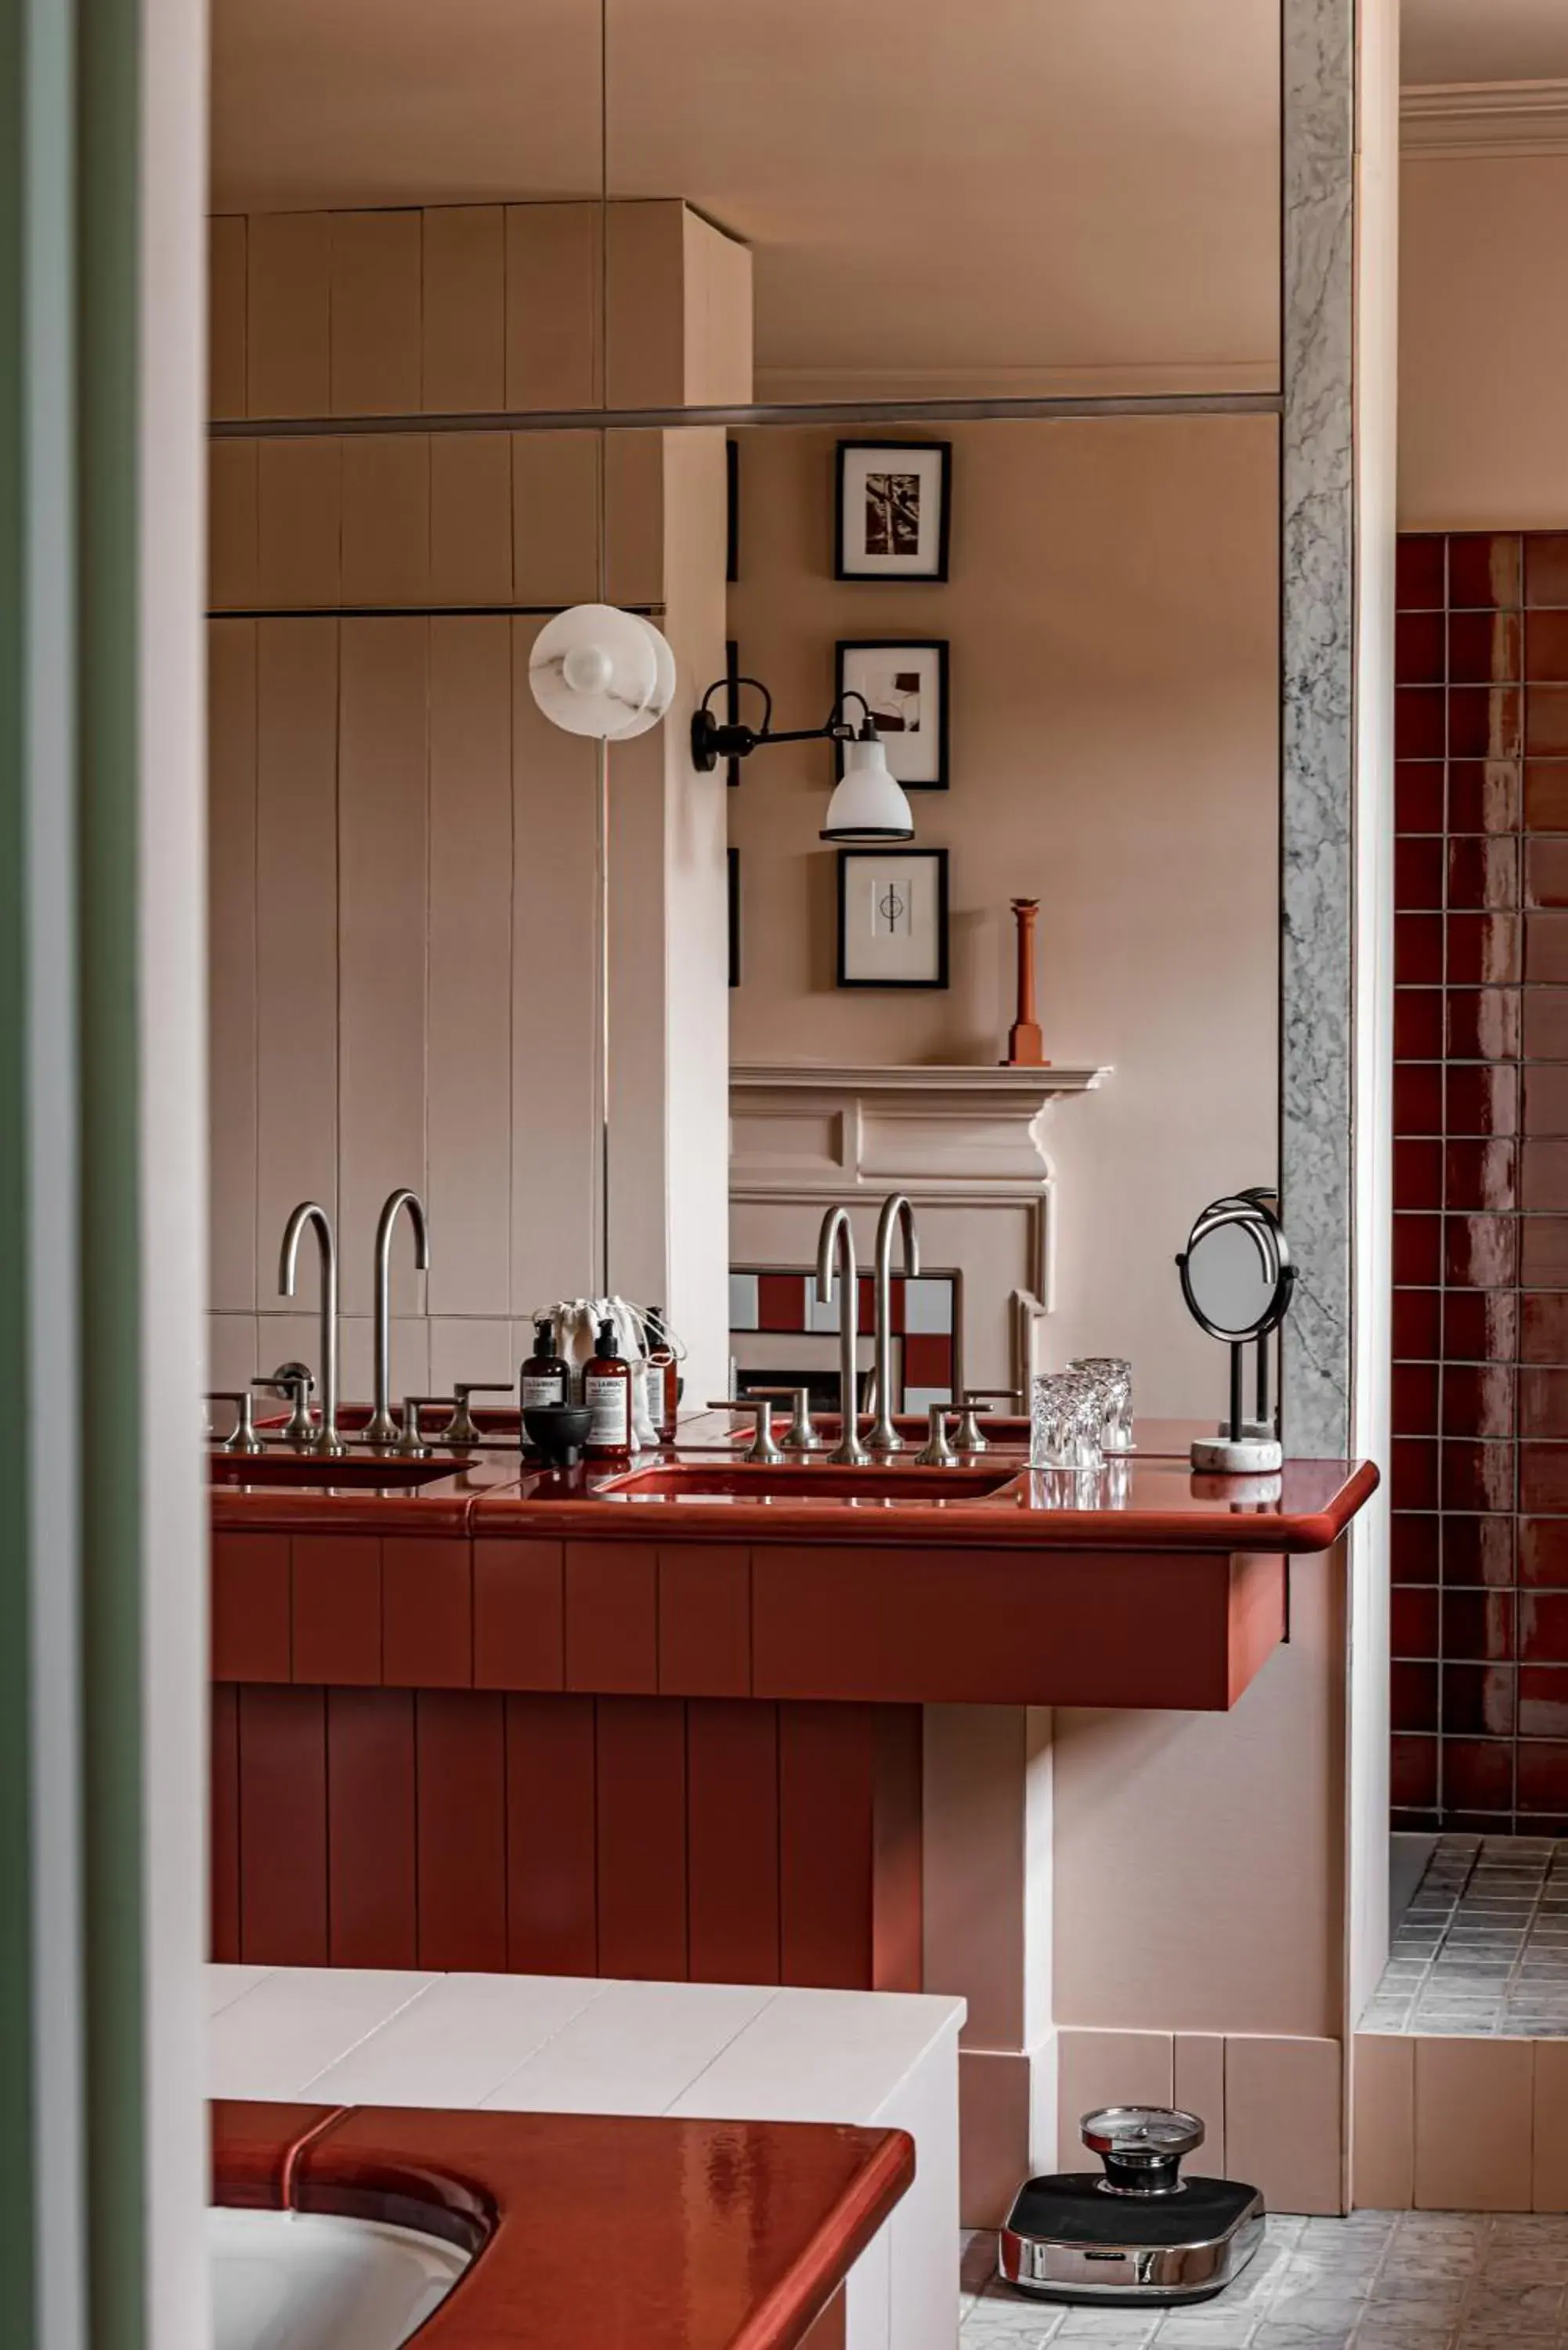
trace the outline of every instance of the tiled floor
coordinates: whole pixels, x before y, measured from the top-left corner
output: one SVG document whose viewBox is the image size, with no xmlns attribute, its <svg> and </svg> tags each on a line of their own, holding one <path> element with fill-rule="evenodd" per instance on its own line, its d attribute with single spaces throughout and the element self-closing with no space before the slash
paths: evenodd
<svg viewBox="0 0 1568 2350">
<path fill-rule="evenodd" d="M 1407 1908 L 1397 1926 L 1387 1968 L 1359 2027 L 1373 2032 L 1539 2038 L 1568 2036 L 1568 1843 L 1560 1839 L 1441 1835 Z"/>
<path fill-rule="evenodd" d="M 1212 2302 L 1168 2312 L 1065 2309 L 1027 2301 L 990 2281 L 995 2241 L 990 2234 L 966 2239 L 961 2350 L 1033 2350 L 1033 2345 L 1099 2343 L 1108 2349 L 1210 2350 L 1553 2350 L 1568 2342 L 1568 2218 L 1361 2212 L 1345 2220 L 1271 2217 L 1265 2244 L 1234 2284 Z"/>
</svg>

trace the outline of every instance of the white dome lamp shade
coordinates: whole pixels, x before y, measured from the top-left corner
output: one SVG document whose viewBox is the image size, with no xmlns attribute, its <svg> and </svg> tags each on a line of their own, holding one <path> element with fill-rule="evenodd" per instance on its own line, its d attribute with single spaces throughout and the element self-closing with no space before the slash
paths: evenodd
<svg viewBox="0 0 1568 2350">
<path fill-rule="evenodd" d="M 541 712 L 566 732 L 603 740 L 627 740 L 649 731 L 669 712 L 676 692 L 674 655 L 662 633 L 640 615 L 604 604 L 585 604 L 564 610 L 546 623 L 535 639 L 529 663 L 530 686 Z"/>
<path fill-rule="evenodd" d="M 858 733 L 841 743 L 844 774 L 832 795 L 819 837 L 825 841 L 849 844 L 909 840 L 915 836 L 913 815 L 906 793 L 888 767 L 885 748 L 869 716 Z"/>
</svg>

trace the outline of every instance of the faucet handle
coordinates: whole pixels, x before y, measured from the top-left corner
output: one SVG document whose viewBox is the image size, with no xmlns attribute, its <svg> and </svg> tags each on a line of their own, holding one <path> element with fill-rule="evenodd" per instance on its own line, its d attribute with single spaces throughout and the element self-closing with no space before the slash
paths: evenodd
<svg viewBox="0 0 1568 2350">
<path fill-rule="evenodd" d="M 961 1451 L 981 1451 L 989 1448 L 989 1441 L 979 1426 L 979 1408 L 986 1402 L 1009 1402 L 1017 1407 L 1021 1401 L 1019 1390 L 1013 1388 L 1006 1389 L 965 1389 L 961 1397 L 962 1410 L 957 1431 L 957 1445 Z"/>
<path fill-rule="evenodd" d="M 784 1456 L 772 1436 L 772 1403 L 768 1397 L 760 1395 L 709 1401 L 707 1408 L 751 1415 L 754 1422 L 754 1437 L 744 1456 L 748 1461 L 755 1463 L 777 1463 Z"/>
<path fill-rule="evenodd" d="M 291 1414 L 281 1433 L 282 1440 L 296 1444 L 311 1441 L 315 1432 L 310 1415 L 310 1399 L 315 1388 L 314 1376 L 307 1366 L 296 1360 L 281 1364 L 271 1375 L 254 1375 L 251 1387 L 286 1397 L 291 1402 Z"/>
<path fill-rule="evenodd" d="M 790 1428 L 783 1440 L 784 1450 L 806 1451 L 823 1449 L 826 1441 L 815 1430 L 811 1418 L 809 1388 L 805 1387 L 771 1386 L 749 1388 L 748 1397 L 788 1399 L 794 1408 Z"/>
<path fill-rule="evenodd" d="M 927 1444 L 914 1457 L 916 1466 L 956 1466 L 957 1458 L 946 1433 L 950 1407 L 933 1403 L 928 1409 L 929 1437 Z"/>
<path fill-rule="evenodd" d="M 428 1459 L 431 1449 L 425 1441 L 421 1426 L 421 1409 L 440 1405 L 453 1406 L 455 1399 L 452 1395 L 406 1396 L 403 1400 L 401 1430 L 392 1449 L 400 1456 L 411 1459 Z M 445 1441 L 447 1433 L 443 1430 L 438 1441 Z"/>
<path fill-rule="evenodd" d="M 483 1436 L 472 1418 L 469 1400 L 474 1394 L 493 1393 L 515 1394 L 516 1387 L 514 1381 L 488 1382 L 453 1381 L 453 1393 L 456 1407 L 452 1419 L 442 1433 L 441 1442 L 450 1446 L 474 1446 L 483 1442 Z"/>
<path fill-rule="evenodd" d="M 254 1430 L 252 1391 L 247 1390 L 209 1391 L 204 1398 L 206 1403 L 228 1402 L 234 1406 L 236 1414 L 235 1427 L 227 1438 L 215 1442 L 215 1449 L 223 1453 L 253 1456 L 261 1452 L 264 1448 Z"/>
</svg>

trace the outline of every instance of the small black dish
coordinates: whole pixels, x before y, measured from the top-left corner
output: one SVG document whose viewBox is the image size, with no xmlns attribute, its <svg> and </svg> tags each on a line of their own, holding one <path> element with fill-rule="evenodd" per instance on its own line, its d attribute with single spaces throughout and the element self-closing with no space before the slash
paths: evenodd
<svg viewBox="0 0 1568 2350">
<path fill-rule="evenodd" d="M 570 1468 L 578 1464 L 590 1425 L 591 1414 L 588 1407 L 559 1404 L 525 1407 L 522 1415 L 524 1429 L 532 1447 L 548 1467 Z"/>
</svg>

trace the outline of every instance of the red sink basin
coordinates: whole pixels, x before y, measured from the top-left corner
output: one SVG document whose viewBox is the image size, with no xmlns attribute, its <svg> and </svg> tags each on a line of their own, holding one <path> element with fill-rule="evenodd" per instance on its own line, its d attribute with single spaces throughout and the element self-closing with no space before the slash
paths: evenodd
<svg viewBox="0 0 1568 2350">
<path fill-rule="evenodd" d="M 653 1466 L 609 1480 L 597 1489 L 597 1498 L 691 1503 L 771 1503 L 800 1505 L 863 1503 L 916 1505 L 983 1501 L 1015 1481 L 1017 1466 L 937 1468 L 869 1466 L 859 1468 L 826 1464 L 669 1464 Z"/>
<path fill-rule="evenodd" d="M 215 1452 L 209 1455 L 209 1481 L 213 1485 L 314 1490 L 399 1490 L 415 1488 L 457 1473 L 463 1462 L 452 1457 L 421 1461 L 360 1454 L 332 1460 L 284 1452 L 249 1456 Z"/>
</svg>

